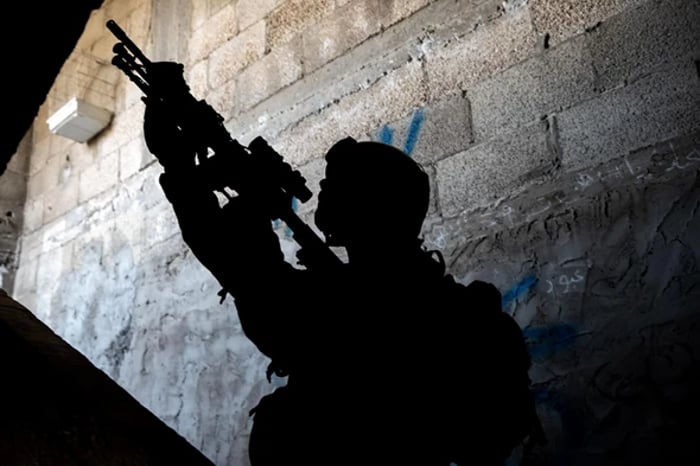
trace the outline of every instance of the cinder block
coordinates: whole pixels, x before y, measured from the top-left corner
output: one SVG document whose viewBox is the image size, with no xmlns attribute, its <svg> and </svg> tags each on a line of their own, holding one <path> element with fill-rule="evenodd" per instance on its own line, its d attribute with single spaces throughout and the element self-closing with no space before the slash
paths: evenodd
<svg viewBox="0 0 700 466">
<path fill-rule="evenodd" d="M 139 206 L 145 210 L 148 210 L 160 203 L 165 199 L 164 194 L 158 180 L 160 175 L 164 169 L 157 163 L 150 163 L 134 176 L 128 180 L 125 184 L 127 188 L 139 192 Z"/>
<path fill-rule="evenodd" d="M 32 232 L 43 226 L 44 195 L 40 195 L 26 202 L 24 206 L 24 215 L 23 230 L 26 232 Z"/>
<path fill-rule="evenodd" d="M 267 17 L 267 47 L 273 49 L 283 43 L 288 41 L 308 27 L 316 23 L 332 11 L 335 3 L 331 0 L 286 0 Z"/>
<path fill-rule="evenodd" d="M 79 191 L 78 202 L 84 202 L 96 195 L 114 187 L 118 182 L 119 154 L 118 150 L 100 157 L 94 164 L 87 167 L 79 176 Z"/>
<path fill-rule="evenodd" d="M 89 48 L 90 53 L 96 57 L 98 57 L 103 60 L 107 63 L 109 63 L 114 55 L 113 50 L 114 45 L 116 44 L 117 40 L 114 36 L 110 34 L 109 36 L 105 35 L 101 38 L 94 42 Z"/>
<path fill-rule="evenodd" d="M 237 93 L 235 103 L 236 111 L 246 110 L 267 97 L 300 78 L 302 74 L 301 55 L 299 50 L 300 46 L 299 40 L 280 46 L 239 74 L 236 84 Z"/>
<path fill-rule="evenodd" d="M 93 146 L 99 155 L 115 152 L 123 145 L 142 134 L 143 122 L 143 118 L 145 106 L 141 101 L 134 105 L 120 112 L 115 113 L 109 125 L 92 141 L 87 142 L 88 146 Z"/>
<path fill-rule="evenodd" d="M 209 12 L 211 16 L 232 3 L 232 0 L 207 0 L 209 7 Z M 238 4 L 241 2 L 235 2 L 237 9 L 237 14 L 241 14 L 238 11 Z"/>
<path fill-rule="evenodd" d="M 695 64 L 689 63 L 684 66 L 661 68 L 628 86 L 605 93 L 596 99 L 588 101 L 561 113 L 558 117 L 559 140 L 562 152 L 562 162 L 567 169 L 589 167 L 654 143 L 695 131 L 700 129 L 698 114 L 700 107 L 700 85 Z"/>
<path fill-rule="evenodd" d="M 208 80 L 208 71 L 209 63 L 207 59 L 205 59 L 193 65 L 192 65 L 186 69 L 186 81 L 190 89 L 192 95 L 200 99 L 207 95 L 209 91 Z"/>
<path fill-rule="evenodd" d="M 64 271 L 68 271 L 71 261 L 71 255 L 72 249 L 69 245 L 65 247 L 57 247 L 42 251 L 39 257 L 39 261 L 37 269 L 36 282 L 37 287 L 42 293 L 50 296 L 54 293 L 61 282 L 56 277 L 62 277 Z"/>
<path fill-rule="evenodd" d="M 56 156 L 52 156 L 47 159 L 42 168 L 33 174 L 32 173 L 27 181 L 27 198 L 31 199 L 41 194 L 49 191 L 57 185 L 59 177 L 59 172 L 63 158 Z"/>
<path fill-rule="evenodd" d="M 151 32 L 152 4 L 151 0 L 143 2 L 130 2 L 134 8 L 128 15 L 123 25 L 124 28 L 133 42 L 139 46 L 143 51 L 149 42 Z"/>
<path fill-rule="evenodd" d="M 79 181 L 77 175 L 70 178 L 47 193 L 44 197 L 44 207 L 43 222 L 48 223 L 62 216 L 74 208 L 78 205 L 78 191 Z"/>
<path fill-rule="evenodd" d="M 95 87 L 88 87 L 83 90 L 81 94 L 83 99 L 93 105 L 114 112 L 115 98 L 111 90 L 107 93 L 101 92 L 107 89 L 98 89 Z"/>
<path fill-rule="evenodd" d="M 591 58 L 583 38 L 579 37 L 565 43 L 516 65 L 490 79 L 478 83 L 468 90 L 468 96 L 471 103 L 473 124 L 476 141 L 484 141 L 503 132 L 508 132 L 518 127 L 530 124 L 553 112 L 570 107 L 576 103 L 593 97 L 595 90 L 595 76 Z"/>
<path fill-rule="evenodd" d="M 301 121 L 287 131 L 282 132 L 276 142 L 287 159 L 296 165 L 302 165 L 308 161 L 322 156 L 335 141 L 348 136 L 359 137 L 387 121 L 392 121 L 424 104 L 425 86 L 421 64 L 414 61 L 390 73 L 366 89 L 348 96 Z"/>
<path fill-rule="evenodd" d="M 537 31 L 541 35 L 549 34 L 551 46 L 559 43 L 572 36 L 579 34 L 612 16 L 626 9 L 631 8 L 642 3 L 647 0 L 559 0 L 555 1 L 549 0 L 530 0 L 529 7 L 532 13 L 533 22 Z"/>
<path fill-rule="evenodd" d="M 283 0 L 239 0 L 237 4 L 239 27 L 242 30 L 264 18 L 279 5 L 285 1 Z"/>
<path fill-rule="evenodd" d="M 148 228 L 143 247 L 147 248 L 173 237 L 181 235 L 179 226 L 171 205 L 163 196 L 163 200 L 155 205 L 145 213 L 144 221 L 148 226 Z"/>
<path fill-rule="evenodd" d="M 230 3 L 228 6 L 222 9 L 210 18 L 203 22 L 201 26 L 193 32 L 189 42 L 189 59 L 193 64 L 205 58 L 215 50 L 235 36 L 238 31 L 235 8 L 235 3 Z"/>
<path fill-rule="evenodd" d="M 65 137 L 57 135 L 52 134 L 49 138 L 49 159 L 54 156 L 58 155 L 62 155 L 69 152 L 74 145 L 78 144 L 77 142 Z"/>
<path fill-rule="evenodd" d="M 431 47 L 429 43 L 426 55 L 426 72 L 428 77 L 431 100 L 459 89 L 466 90 L 476 83 L 509 67 L 533 54 L 535 50 L 536 38 L 528 10 L 517 10 L 510 14 L 506 14 L 494 20 L 481 25 L 475 30 L 444 44 L 440 47 Z"/>
<path fill-rule="evenodd" d="M 19 174 L 21 174 L 26 177 L 28 176 L 29 162 L 31 147 L 28 147 L 22 142 L 18 148 L 17 152 L 13 154 L 7 163 L 6 172 L 9 171 Z"/>
<path fill-rule="evenodd" d="M 146 146 L 145 141 L 142 137 L 138 137 L 126 144 L 119 149 L 119 177 L 122 182 L 142 169 L 146 165 L 155 161 L 155 157 L 149 152 Z"/>
<path fill-rule="evenodd" d="M 29 262 L 37 260 L 41 252 L 44 245 L 44 240 L 45 236 L 43 232 L 43 227 L 32 232 L 28 232 L 25 230 L 21 238 L 20 261 L 20 265 L 25 261 Z"/>
<path fill-rule="evenodd" d="M 550 150 L 548 142 L 548 122 L 540 122 L 532 126 L 520 129 L 518 132 L 504 135 L 473 147 L 437 163 L 437 178 L 440 207 L 444 216 L 448 217 L 456 215 L 463 211 L 487 205 L 500 198 L 512 193 L 536 182 L 555 167 L 556 155 Z"/>
<path fill-rule="evenodd" d="M 229 124 L 235 127 L 235 133 L 248 141 L 260 134 L 272 138 L 307 117 L 335 104 L 341 96 L 348 96 L 368 87 L 394 71 L 419 58 L 423 52 L 416 35 L 425 30 L 425 24 L 445 26 L 435 32 L 430 32 L 432 36 L 451 37 L 472 30 L 483 17 L 479 15 L 468 15 L 465 20 L 466 12 L 470 12 L 475 0 L 463 1 L 458 4 L 451 0 L 443 0 L 434 3 L 377 35 L 373 36 L 324 66 L 296 81 L 249 110 L 236 114 Z M 492 0 L 488 4 L 495 10 L 500 3 Z"/>
<path fill-rule="evenodd" d="M 117 113 L 121 112 L 136 105 L 143 105 L 142 98 L 144 95 L 142 91 L 134 84 L 125 78 L 120 81 L 116 88 L 115 108 L 117 109 Z"/>
<path fill-rule="evenodd" d="M 386 28 L 408 17 L 417 11 L 429 4 L 433 0 L 415 0 L 393 1 L 388 1 L 380 0 L 378 12 L 380 19 L 381 25 Z"/>
<path fill-rule="evenodd" d="M 104 13 L 104 18 L 116 18 L 119 22 L 122 18 L 126 18 L 133 9 L 134 8 L 139 6 L 135 0 L 126 2 L 122 1 L 120 2 L 104 2 L 103 6 L 96 11 L 100 11 Z M 101 25 L 104 26 L 105 21 L 101 21 Z M 138 4 L 142 2 L 139 0 Z"/>
<path fill-rule="evenodd" d="M 372 131 L 372 139 L 388 143 L 389 136 L 394 146 L 405 151 L 421 164 L 428 164 L 464 150 L 470 146 L 473 140 L 472 133 L 469 102 L 461 92 L 415 110 L 408 116 L 396 121 L 392 122 Z"/>
<path fill-rule="evenodd" d="M 24 259 L 23 255 L 20 255 L 19 266 L 15 274 L 13 290 L 5 290 L 9 293 L 12 291 L 12 296 L 23 295 L 29 296 L 36 293 L 36 281 L 38 264 L 38 260 L 29 261 Z M 26 299 L 21 302 L 26 303 Z"/>
<path fill-rule="evenodd" d="M 119 71 L 112 65 L 109 69 L 106 65 L 101 68 L 89 71 L 84 74 L 79 74 L 71 78 L 71 84 L 83 92 L 90 92 L 103 95 L 114 99 L 115 95 L 115 84 L 118 78 L 115 72 L 110 71 Z M 113 111 L 113 104 L 110 104 L 108 107 L 97 102 L 91 101 L 87 95 L 81 93 L 81 98 L 95 105 L 101 106 Z"/>
<path fill-rule="evenodd" d="M 28 176 L 35 176 L 45 165 L 49 155 L 49 148 L 50 144 L 48 138 L 38 140 L 34 139 L 32 143 L 33 144 L 29 160 L 29 165 Z M 38 126 L 35 121 L 34 126 Z"/>
<path fill-rule="evenodd" d="M 590 33 L 588 39 L 596 71 L 599 76 L 599 86 L 601 90 L 614 88 L 647 73 L 656 65 L 662 62 L 678 61 L 694 52 L 697 56 L 700 39 L 700 2 L 683 0 L 650 0 L 638 8 L 632 8 L 612 18 Z"/>
<path fill-rule="evenodd" d="M 74 144 L 71 148 L 66 157 L 72 171 L 77 173 L 83 170 L 90 165 L 92 165 L 94 161 L 98 156 L 95 150 L 86 144 Z"/>
<path fill-rule="evenodd" d="M 205 95 L 207 103 L 218 113 L 225 119 L 232 113 L 236 105 L 236 99 L 241 98 L 236 93 L 237 84 L 235 80 L 231 80 Z"/>
<path fill-rule="evenodd" d="M 0 177 L 0 199 L 4 202 L 21 202 L 25 200 L 27 189 L 27 179 L 25 174 L 16 172 L 11 170 L 5 170 L 4 172 Z"/>
<path fill-rule="evenodd" d="M 312 28 L 307 29 L 303 34 L 303 60 L 305 72 L 310 72 L 335 58 L 379 31 L 380 23 L 377 11 L 380 0 L 360 0 L 351 3 L 340 9 L 335 10 L 333 14 L 325 18 Z"/>
<path fill-rule="evenodd" d="M 196 1 L 191 3 L 191 15 L 190 24 L 193 31 L 197 30 L 204 25 L 206 21 L 209 17 L 209 6 L 207 1 Z"/>
<path fill-rule="evenodd" d="M 325 172 L 326 164 L 325 159 L 322 157 L 313 160 L 300 167 L 299 170 L 307 181 L 307 187 L 313 192 L 313 197 L 305 203 L 297 202 L 297 212 L 301 215 L 309 215 L 315 211 L 318 201 L 318 194 L 320 191 L 320 182 L 325 176 Z"/>
<path fill-rule="evenodd" d="M 211 88 L 215 89 L 224 83 L 230 80 L 237 75 L 239 71 L 245 68 L 262 57 L 265 51 L 265 25 L 264 21 L 260 21 L 223 44 L 212 53 L 209 62 L 209 84 Z"/>
<path fill-rule="evenodd" d="M 37 114 L 34 120 L 32 128 L 32 140 L 36 151 L 36 146 L 40 141 L 48 139 L 51 135 L 47 122 L 49 116 L 48 109 L 49 108 L 48 101 L 51 97 L 49 95 L 44 103 L 40 106 Z M 46 141 L 47 145 L 48 141 Z"/>
</svg>

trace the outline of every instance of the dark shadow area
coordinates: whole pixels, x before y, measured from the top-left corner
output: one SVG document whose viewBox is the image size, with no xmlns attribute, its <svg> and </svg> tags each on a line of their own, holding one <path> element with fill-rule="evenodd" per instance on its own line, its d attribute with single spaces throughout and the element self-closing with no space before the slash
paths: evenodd
<svg viewBox="0 0 700 466">
<path fill-rule="evenodd" d="M 178 434 L 166 425 L 71 346 L 56 335 L 27 309 L 0 290 L 0 350 L 3 372 L 0 394 L 2 413 L 0 417 L 0 462 L 3 466 L 38 465 L 64 466 L 91 465 L 123 465 L 145 466 L 182 464 L 208 466 L 213 464 Z"/>
<path fill-rule="evenodd" d="M 700 447 L 696 439 L 697 429 L 694 425 L 700 413 L 700 402 L 697 396 L 700 391 L 700 318 L 697 313 L 687 313 L 665 323 L 619 333 L 618 340 L 610 343 L 605 363 L 599 365 L 587 360 L 589 367 L 581 364 L 578 372 L 552 378 L 550 382 L 534 384 L 533 389 L 541 421 L 550 427 L 549 444 L 533 449 L 533 464 L 547 466 L 551 465 L 600 466 L 626 465 L 695 464 L 700 458 Z M 569 352 L 582 351 L 583 343 L 568 347 Z"/>
<path fill-rule="evenodd" d="M 31 126 L 36 115 L 63 64 L 73 50 L 84 29 L 91 12 L 102 5 L 102 0 L 80 0 L 68 2 L 46 2 L 39 6 L 25 2 L 13 2 L 6 13 L 8 24 L 0 33 L 0 40 L 3 45 L 3 61 L 7 71 L 3 77 L 4 99 L 3 108 L 7 117 L 3 119 L 4 123 L 3 136 L 0 142 L 0 175 L 4 172 L 7 164 L 15 152 L 21 140 Z"/>
</svg>

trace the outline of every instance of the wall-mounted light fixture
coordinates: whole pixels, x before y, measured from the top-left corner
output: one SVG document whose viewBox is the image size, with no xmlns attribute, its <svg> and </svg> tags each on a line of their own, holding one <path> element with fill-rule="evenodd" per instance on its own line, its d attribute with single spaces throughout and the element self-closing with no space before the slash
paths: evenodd
<svg viewBox="0 0 700 466">
<path fill-rule="evenodd" d="M 109 124 L 112 114 L 110 111 L 92 104 L 83 100 L 73 97 L 46 120 L 51 132 L 71 139 L 78 142 L 86 142 L 96 135 Z"/>
</svg>

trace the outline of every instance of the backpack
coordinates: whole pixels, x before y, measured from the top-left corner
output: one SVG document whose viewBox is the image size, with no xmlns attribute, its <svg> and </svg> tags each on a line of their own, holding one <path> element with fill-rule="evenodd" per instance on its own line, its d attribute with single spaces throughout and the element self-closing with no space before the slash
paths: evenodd
<svg viewBox="0 0 700 466">
<path fill-rule="evenodd" d="M 500 293 L 495 286 L 481 281 L 475 281 L 466 286 L 460 284 L 447 274 L 444 280 L 445 305 L 451 312 L 450 340 L 446 345 L 448 372 L 453 372 L 447 380 L 446 397 L 440 408 L 445 410 L 445 433 L 450 453 L 450 461 L 459 465 L 469 464 L 479 458 L 478 464 L 503 464 L 517 446 L 525 441 L 543 441 L 542 430 L 537 416 L 528 372 L 531 362 L 523 333 L 516 321 L 502 310 Z"/>
</svg>

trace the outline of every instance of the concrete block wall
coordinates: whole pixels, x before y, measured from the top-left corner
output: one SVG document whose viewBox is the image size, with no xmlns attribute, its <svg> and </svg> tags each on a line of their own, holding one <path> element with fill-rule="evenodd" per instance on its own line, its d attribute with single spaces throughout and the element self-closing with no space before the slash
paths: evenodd
<svg viewBox="0 0 700 466">
<path fill-rule="evenodd" d="M 306 176 L 314 193 L 323 174 L 323 155 L 332 143 L 345 136 L 383 141 L 403 149 L 427 168 L 432 180 L 433 200 L 424 229 L 425 246 L 441 251 L 452 274 L 465 283 L 477 278 L 491 281 L 502 290 L 504 307 L 524 329 L 535 363 L 531 374 L 549 443 L 535 450 L 537 464 L 655 464 L 660 458 L 685 459 L 699 454 L 687 432 L 675 427 L 698 409 L 688 395 L 698 388 L 697 306 L 700 144 L 699 3 L 682 0 L 408 0 L 239 0 L 157 1 L 108 2 L 92 17 L 75 57 L 99 57 L 93 73 L 106 73 L 114 39 L 103 24 L 114 17 L 154 60 L 182 61 L 194 96 L 208 100 L 224 117 L 229 131 L 244 144 L 261 134 Z M 140 127 L 143 109 L 138 88 L 121 76 L 100 80 L 100 96 L 111 96 L 115 116 L 110 126 L 89 144 L 72 143 L 49 133 L 44 122 L 60 92 L 86 92 L 68 68 L 38 116 L 29 143 L 28 181 L 20 255 L 13 295 L 218 465 L 247 464 L 248 409 L 275 386 L 264 381 L 265 360 L 243 336 L 232 303 L 218 304 L 217 285 L 184 246 L 173 216 L 156 182 L 160 169 L 144 145 Z M 276 227 L 291 259 L 295 248 L 282 224 Z M 297 207 L 310 222 L 316 201 Z"/>
</svg>

